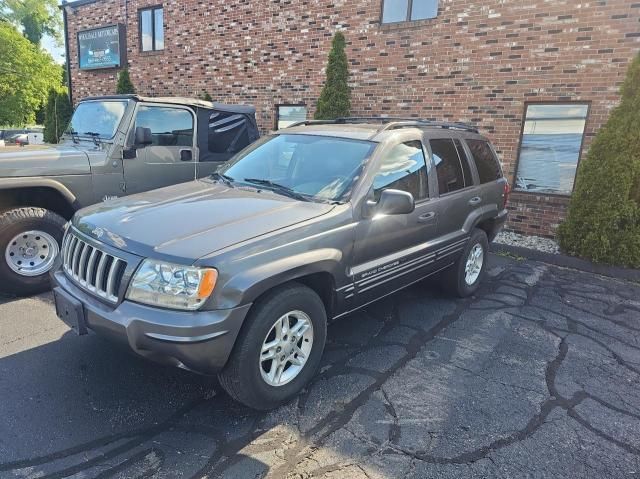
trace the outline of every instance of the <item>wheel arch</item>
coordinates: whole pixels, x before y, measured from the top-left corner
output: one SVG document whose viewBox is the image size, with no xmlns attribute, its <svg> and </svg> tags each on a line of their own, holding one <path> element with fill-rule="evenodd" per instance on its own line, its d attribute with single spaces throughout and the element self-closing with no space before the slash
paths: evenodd
<svg viewBox="0 0 640 479">
<path fill-rule="evenodd" d="M 243 272 L 231 278 L 223 287 L 221 302 L 223 303 L 222 307 L 228 307 L 255 302 L 262 296 L 275 288 L 291 282 L 295 282 L 305 285 L 317 293 L 324 303 L 329 318 L 336 307 L 335 280 L 337 272 L 339 271 L 342 254 L 339 250 L 329 249 L 322 249 L 280 259 Z"/>
<path fill-rule="evenodd" d="M 48 179 L 42 179 L 25 181 L 24 179 L 12 179 L 0 182 L 0 211 L 18 207 L 38 207 L 47 209 L 56 213 L 68 220 L 72 217 L 74 213 L 78 208 L 77 199 L 73 193 L 66 187 L 57 181 Z"/>
</svg>

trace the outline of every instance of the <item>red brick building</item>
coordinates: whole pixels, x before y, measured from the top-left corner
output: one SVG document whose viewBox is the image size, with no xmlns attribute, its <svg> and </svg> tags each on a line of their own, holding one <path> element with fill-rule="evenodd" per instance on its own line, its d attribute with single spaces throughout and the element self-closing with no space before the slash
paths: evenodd
<svg viewBox="0 0 640 479">
<path fill-rule="evenodd" d="M 510 229 L 550 237 L 565 214 L 576 166 L 593 136 L 618 101 L 618 89 L 630 60 L 640 47 L 640 0 L 553 1 L 531 0 L 218 0 L 80 0 L 65 5 L 72 92 L 74 101 L 85 96 L 114 93 L 118 68 L 97 68 L 106 49 L 96 54 L 90 42 L 114 33 L 93 29 L 114 24 L 120 34 L 121 64 L 127 63 L 137 91 L 144 94 L 199 96 L 206 90 L 216 101 L 253 103 L 257 108 L 259 125 L 265 130 L 274 129 L 279 118 L 283 122 L 305 115 L 310 119 L 324 79 L 324 69 L 333 32 L 341 29 L 347 38 L 353 115 L 411 116 L 476 123 L 494 142 L 512 186 Z M 79 64 L 81 43 L 84 57 L 82 69 Z M 100 57 L 92 65 L 88 54 Z M 294 105 L 300 108 L 279 108 L 283 105 Z"/>
</svg>

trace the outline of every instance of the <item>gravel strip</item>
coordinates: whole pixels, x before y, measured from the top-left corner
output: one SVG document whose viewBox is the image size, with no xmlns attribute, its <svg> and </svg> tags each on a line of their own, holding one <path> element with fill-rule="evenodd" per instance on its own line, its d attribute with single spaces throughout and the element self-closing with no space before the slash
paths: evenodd
<svg viewBox="0 0 640 479">
<path fill-rule="evenodd" d="M 556 254 L 560 253 L 559 247 L 556 241 L 551 239 L 535 236 L 526 236 L 513 232 L 501 231 L 493 241 L 496 243 L 532 249 L 547 253 Z"/>
</svg>

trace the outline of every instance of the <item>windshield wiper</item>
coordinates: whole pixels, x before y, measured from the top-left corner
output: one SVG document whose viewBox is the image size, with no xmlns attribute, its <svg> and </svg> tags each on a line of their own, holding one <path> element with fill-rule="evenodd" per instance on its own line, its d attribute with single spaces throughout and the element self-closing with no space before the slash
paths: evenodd
<svg viewBox="0 0 640 479">
<path fill-rule="evenodd" d="M 91 136 L 95 144 L 98 145 L 101 134 L 100 133 L 88 131 L 83 133 L 85 135 Z"/>
<path fill-rule="evenodd" d="M 73 142 L 74 143 L 79 143 L 79 139 L 78 134 L 77 132 L 70 128 L 63 133 L 70 135 Z"/>
<path fill-rule="evenodd" d="M 266 186 L 272 190 L 301 201 L 312 201 L 308 196 L 301 193 L 297 192 L 289 187 L 274 182 L 270 180 L 257 178 L 245 178 L 243 181 L 260 185 Z"/>
<path fill-rule="evenodd" d="M 218 173 L 219 172 L 215 172 L 211 174 L 211 177 L 216 180 L 220 180 L 230 187 L 233 187 L 233 178 L 230 177 L 224 174 Z"/>
</svg>

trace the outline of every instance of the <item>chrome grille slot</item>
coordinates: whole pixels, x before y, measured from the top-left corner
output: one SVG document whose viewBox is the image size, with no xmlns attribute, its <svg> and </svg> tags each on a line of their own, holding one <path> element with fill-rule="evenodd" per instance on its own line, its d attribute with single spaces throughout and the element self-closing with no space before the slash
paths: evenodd
<svg viewBox="0 0 640 479">
<path fill-rule="evenodd" d="M 118 301 L 118 293 L 126 265 L 126 261 L 105 252 L 70 233 L 65 238 L 62 249 L 63 268 L 65 272 L 75 283 L 100 297 L 114 303 Z"/>
</svg>

